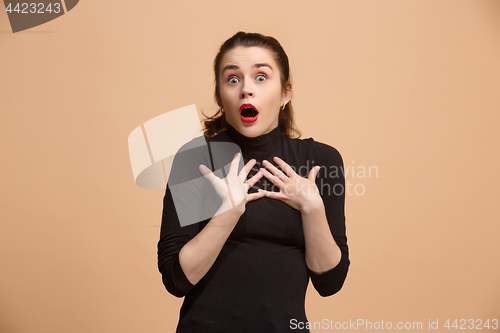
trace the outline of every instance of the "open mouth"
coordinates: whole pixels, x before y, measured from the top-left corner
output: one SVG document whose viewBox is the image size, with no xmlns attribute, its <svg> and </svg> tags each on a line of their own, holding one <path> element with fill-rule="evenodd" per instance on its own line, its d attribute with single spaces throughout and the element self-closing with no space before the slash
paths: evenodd
<svg viewBox="0 0 500 333">
<path fill-rule="evenodd" d="M 247 107 L 243 109 L 240 114 L 244 117 L 254 117 L 259 113 L 256 110 L 250 107 Z"/>
<path fill-rule="evenodd" d="M 253 122 L 257 120 L 259 114 L 257 110 L 252 104 L 247 103 L 240 106 L 240 117 L 244 122 L 248 123 Z"/>
</svg>

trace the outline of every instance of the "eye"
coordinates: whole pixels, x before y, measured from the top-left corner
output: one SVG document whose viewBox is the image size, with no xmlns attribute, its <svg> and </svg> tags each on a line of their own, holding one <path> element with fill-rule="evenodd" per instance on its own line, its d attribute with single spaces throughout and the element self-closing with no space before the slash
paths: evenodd
<svg viewBox="0 0 500 333">
<path fill-rule="evenodd" d="M 266 80 L 267 76 L 264 74 L 259 74 L 257 77 L 257 81 L 262 82 L 264 82 Z M 259 80 L 259 78 L 264 78 L 261 80 Z"/>
<path fill-rule="evenodd" d="M 238 81 L 237 77 L 232 76 L 234 77 L 229 77 L 228 80 L 229 83 L 232 84 L 236 84 Z"/>
</svg>

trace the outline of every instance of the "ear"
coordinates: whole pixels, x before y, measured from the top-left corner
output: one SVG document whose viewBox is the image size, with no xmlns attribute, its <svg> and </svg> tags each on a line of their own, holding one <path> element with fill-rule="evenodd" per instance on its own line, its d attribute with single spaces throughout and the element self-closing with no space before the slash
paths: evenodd
<svg viewBox="0 0 500 333">
<path fill-rule="evenodd" d="M 282 94 L 282 105 L 285 104 L 286 104 L 290 101 L 292 93 L 292 84 L 289 82 L 287 82 L 285 86 L 285 89 Z"/>
</svg>

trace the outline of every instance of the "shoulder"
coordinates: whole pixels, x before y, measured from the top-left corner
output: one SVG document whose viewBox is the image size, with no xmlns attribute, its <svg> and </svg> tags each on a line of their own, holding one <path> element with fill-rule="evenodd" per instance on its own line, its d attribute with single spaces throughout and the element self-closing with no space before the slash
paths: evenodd
<svg viewBox="0 0 500 333">
<path fill-rule="evenodd" d="M 178 149 L 174 149 L 175 153 L 174 155 L 164 159 L 165 169 L 172 184 L 185 181 L 194 177 L 199 177 L 200 173 L 198 168 L 200 164 L 209 165 L 210 160 L 207 145 L 206 137 L 203 135 L 191 139 L 191 140 L 180 145 Z"/>
<path fill-rule="evenodd" d="M 318 141 L 314 140 L 314 138 L 310 137 L 305 139 L 287 138 L 291 146 L 297 150 L 306 150 L 308 157 L 312 159 L 314 164 L 319 165 L 334 165 L 343 166 L 343 159 L 338 149 L 337 149 L 331 145 Z"/>
<path fill-rule="evenodd" d="M 177 151 L 177 153 L 180 153 L 189 151 L 197 148 L 206 146 L 207 138 L 206 136 L 202 135 L 201 136 L 195 137 L 181 145 L 181 146 Z"/>
<path fill-rule="evenodd" d="M 207 149 L 207 144 L 206 137 L 203 135 L 191 139 L 191 140 L 183 144 L 177 149 L 173 159 L 174 161 L 186 163 L 188 161 L 195 159 L 201 155 L 203 155 Z"/>
<path fill-rule="evenodd" d="M 203 136 L 207 143 L 208 142 L 230 142 L 231 140 L 229 136 L 227 135 L 226 131 L 222 131 L 210 137 L 203 135 Z"/>
<path fill-rule="evenodd" d="M 333 165 L 338 165 L 342 166 L 343 164 L 343 159 L 339 151 L 334 147 L 328 144 L 322 142 L 316 141 L 314 141 L 313 146 L 320 160 L 324 160 L 326 164 Z"/>
</svg>

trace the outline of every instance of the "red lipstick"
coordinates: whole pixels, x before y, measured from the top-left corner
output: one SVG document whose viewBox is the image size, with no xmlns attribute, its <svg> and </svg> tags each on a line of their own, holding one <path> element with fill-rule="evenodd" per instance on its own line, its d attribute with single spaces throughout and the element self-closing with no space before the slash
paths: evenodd
<svg viewBox="0 0 500 333">
<path fill-rule="evenodd" d="M 258 117 L 258 111 L 256 107 L 249 103 L 245 103 L 240 106 L 239 111 L 240 117 L 244 123 L 251 123 L 256 121 Z"/>
</svg>

